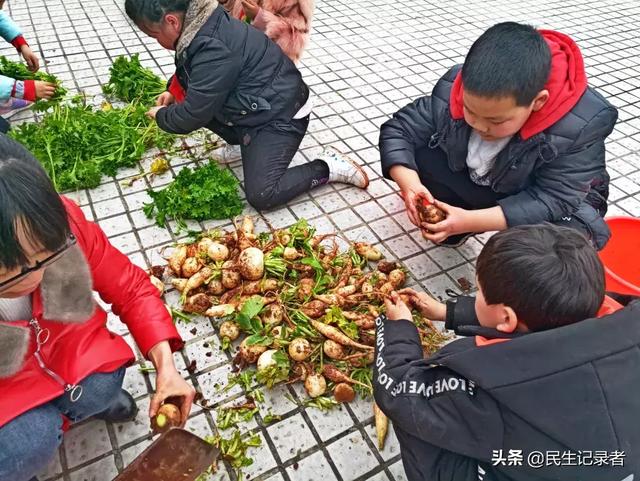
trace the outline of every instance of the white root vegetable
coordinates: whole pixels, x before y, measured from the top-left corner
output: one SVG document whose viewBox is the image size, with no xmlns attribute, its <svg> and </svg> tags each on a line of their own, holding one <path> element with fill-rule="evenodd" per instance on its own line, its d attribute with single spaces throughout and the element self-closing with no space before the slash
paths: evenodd
<svg viewBox="0 0 640 481">
<path fill-rule="evenodd" d="M 197 246 L 199 254 L 207 254 L 208 252 L 209 246 L 215 242 L 211 239 L 212 238 L 204 237 L 198 242 Z"/>
<path fill-rule="evenodd" d="M 207 292 L 212 295 L 217 296 L 222 295 L 225 291 L 226 290 L 221 280 L 217 279 L 212 279 L 209 283 L 207 288 Z"/>
<path fill-rule="evenodd" d="M 182 276 L 186 278 L 190 278 L 200 270 L 202 266 L 197 258 L 193 257 L 187 257 L 182 265 Z"/>
<path fill-rule="evenodd" d="M 232 304 L 220 304 L 222 305 L 213 306 L 206 310 L 205 315 L 208 317 L 219 318 L 227 316 L 231 314 L 236 310 L 236 306 Z"/>
<path fill-rule="evenodd" d="M 217 242 L 213 242 L 208 246 L 207 253 L 208 257 L 215 262 L 226 261 L 229 256 L 229 250 L 226 245 Z"/>
<path fill-rule="evenodd" d="M 299 281 L 298 286 L 298 290 L 297 295 L 298 299 L 303 300 L 307 298 L 312 294 L 313 288 L 315 284 L 315 279 L 305 278 Z"/>
<path fill-rule="evenodd" d="M 377 249 L 369 244 L 364 242 L 358 242 L 353 245 L 357 253 L 369 261 L 378 261 L 383 257 L 381 252 Z"/>
<path fill-rule="evenodd" d="M 373 285 L 372 284 L 368 282 L 364 282 L 361 287 L 361 293 L 365 295 L 369 296 L 373 294 L 375 289 Z"/>
<path fill-rule="evenodd" d="M 235 341 L 239 337 L 240 333 L 240 329 L 239 325 L 235 322 L 231 321 L 224 321 L 219 328 L 219 336 L 222 338 L 227 338 L 231 341 Z"/>
<path fill-rule="evenodd" d="M 209 267 L 205 267 L 190 277 L 187 282 L 182 292 L 182 297 L 185 298 L 192 290 L 197 288 L 201 286 L 212 276 L 213 272 Z"/>
<path fill-rule="evenodd" d="M 263 279 L 261 280 L 248 282 L 243 284 L 243 294 L 248 295 L 252 295 L 266 292 L 270 291 L 274 291 L 278 288 L 279 284 L 276 279 Z"/>
<path fill-rule="evenodd" d="M 182 272 L 182 266 L 187 256 L 187 245 L 178 245 L 173 251 L 171 255 L 168 260 L 168 264 L 171 269 L 176 275 L 180 276 Z"/>
<path fill-rule="evenodd" d="M 267 369 L 272 366 L 274 366 L 277 364 L 273 356 L 278 352 L 274 349 L 270 349 L 272 350 L 267 350 L 260 355 L 257 362 L 257 372 L 263 371 Z"/>
<path fill-rule="evenodd" d="M 289 356 L 295 361 L 300 362 L 306 360 L 310 356 L 312 352 L 312 348 L 310 344 L 306 339 L 302 338 L 294 338 L 290 343 L 288 349 Z"/>
<path fill-rule="evenodd" d="M 161 297 L 164 294 L 165 286 L 162 280 L 150 274 L 149 278 L 154 287 L 159 291 Z"/>
<path fill-rule="evenodd" d="M 272 347 L 278 349 L 282 347 L 281 343 L 283 336 L 283 326 L 279 325 L 281 326 L 276 326 L 271 330 L 271 334 L 274 339 L 274 344 L 273 342 Z"/>
<path fill-rule="evenodd" d="M 343 360 L 346 356 L 346 351 L 342 345 L 330 339 L 326 339 L 323 344 L 323 350 L 325 355 L 330 358 L 334 360 Z"/>
<path fill-rule="evenodd" d="M 228 261 L 223 264 L 222 269 L 222 276 L 221 281 L 224 288 L 229 290 L 238 287 L 242 281 L 240 273 L 235 270 L 234 271 L 235 265 L 232 261 Z"/>
<path fill-rule="evenodd" d="M 259 344 L 252 345 L 248 345 L 245 338 L 242 342 L 239 347 L 239 352 L 242 359 L 247 363 L 251 364 L 256 363 L 261 354 L 267 350 L 267 346 L 257 345 Z"/>
<path fill-rule="evenodd" d="M 242 221 L 240 228 L 241 231 L 245 236 L 250 237 L 254 235 L 255 225 L 251 217 L 247 216 L 245 216 Z"/>
<path fill-rule="evenodd" d="M 266 306 L 261 316 L 262 321 L 266 324 L 274 326 L 279 325 L 283 321 L 284 315 L 284 309 L 282 305 L 278 303 L 273 303 Z"/>
<path fill-rule="evenodd" d="M 379 450 L 383 450 L 388 430 L 388 420 L 387 416 L 383 413 L 374 401 L 373 407 L 378 445 Z"/>
<path fill-rule="evenodd" d="M 207 295 L 203 293 L 200 293 L 195 295 L 188 297 L 183 304 L 182 309 L 184 312 L 201 314 L 207 311 L 212 305 L 211 301 Z"/>
<path fill-rule="evenodd" d="M 243 250 L 238 258 L 237 264 L 238 270 L 243 278 L 249 280 L 257 280 L 263 277 L 264 271 L 264 253 L 259 249 L 254 247 L 250 247 Z"/>
<path fill-rule="evenodd" d="M 380 294 L 384 296 L 388 295 L 395 290 L 395 286 L 390 282 L 386 282 L 380 286 L 379 290 Z"/>
<path fill-rule="evenodd" d="M 354 341 L 336 328 L 312 319 L 310 322 L 319 333 L 332 340 L 344 346 L 347 346 L 362 350 L 374 350 L 374 347 L 358 343 L 359 342 Z"/>
<path fill-rule="evenodd" d="M 392 284 L 396 289 L 404 285 L 406 279 L 406 275 L 404 271 L 400 269 L 395 269 L 388 274 L 388 282 Z"/>
<path fill-rule="evenodd" d="M 180 278 L 175 278 L 171 280 L 171 283 L 174 288 L 180 292 L 184 291 L 185 288 L 188 281 L 188 279 Z"/>
<path fill-rule="evenodd" d="M 356 293 L 357 289 L 355 285 L 348 285 L 337 289 L 336 292 L 339 296 L 347 296 Z"/>
<path fill-rule="evenodd" d="M 315 398 L 321 396 L 326 393 L 327 385 L 324 376 L 317 374 L 310 374 L 305 380 L 304 386 L 308 394 L 311 398 Z"/>
<path fill-rule="evenodd" d="M 295 248 L 291 247 L 285 247 L 284 251 L 283 252 L 283 258 L 286 260 L 292 261 L 297 259 L 301 256 L 297 250 Z"/>
</svg>

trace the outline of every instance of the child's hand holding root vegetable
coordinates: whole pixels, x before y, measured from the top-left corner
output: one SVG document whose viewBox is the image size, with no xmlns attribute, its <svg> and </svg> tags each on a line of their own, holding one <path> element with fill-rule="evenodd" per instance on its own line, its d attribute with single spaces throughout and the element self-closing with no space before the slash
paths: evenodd
<svg viewBox="0 0 640 481">
<path fill-rule="evenodd" d="M 411 288 L 403 288 L 397 293 L 408 298 L 410 303 L 415 309 L 419 311 L 422 316 L 432 320 L 441 321 L 445 321 L 446 317 L 446 305 L 434 299 L 424 292 L 418 292 Z"/>
<path fill-rule="evenodd" d="M 385 299 L 386 315 L 389 320 L 412 320 L 413 316 L 411 310 L 396 291 L 392 291 Z"/>
</svg>

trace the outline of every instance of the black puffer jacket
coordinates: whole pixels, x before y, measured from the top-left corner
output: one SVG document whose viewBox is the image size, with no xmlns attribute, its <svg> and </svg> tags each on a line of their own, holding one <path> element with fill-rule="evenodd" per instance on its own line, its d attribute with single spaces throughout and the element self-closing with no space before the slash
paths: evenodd
<svg viewBox="0 0 640 481">
<path fill-rule="evenodd" d="M 182 51 L 178 48 L 176 59 L 176 76 L 186 93 L 185 101 L 160 110 L 157 115 L 158 125 L 164 130 L 175 133 L 188 133 L 205 126 L 216 132 L 225 128 L 234 130 L 246 145 L 260 128 L 274 121 L 289 122 L 308 99 L 309 91 L 296 67 L 280 48 L 263 33 L 241 21 L 231 18 L 222 6 L 218 6 L 208 18 L 202 20 L 200 24 L 185 25 L 185 29 L 198 28 L 191 41 Z"/>
<path fill-rule="evenodd" d="M 508 194 L 497 203 L 502 207 L 509 226 L 556 221 L 564 217 L 574 216 L 587 226 L 596 246 L 601 247 L 608 241 L 609 231 L 602 218 L 606 214 L 609 179 L 605 163 L 605 138 L 611 133 L 617 118 L 617 110 L 593 89 L 588 88 L 571 111 L 549 128 L 524 141 L 516 134 L 499 155 L 491 172 L 491 187 L 496 193 Z M 381 127 L 380 146 L 383 173 L 388 179 L 391 166 L 402 165 L 417 171 L 416 150 L 429 148 L 440 148 L 447 152 L 450 170 L 457 172 L 466 168 L 467 151 L 471 128 L 464 120 L 454 120 L 450 113 L 449 102 L 452 85 L 461 66 L 450 69 L 437 83 L 431 96 L 421 98 L 403 108 Z"/>
<path fill-rule="evenodd" d="M 610 315 L 543 332 L 527 334 L 497 344 L 479 345 L 473 337 L 454 341 L 425 360 L 416 327 L 409 321 L 378 320 L 376 359 L 374 366 L 374 396 L 379 406 L 392 421 L 400 443 L 404 467 L 409 481 L 633 481 L 640 473 L 640 301 Z M 473 298 L 466 298 L 455 310 L 456 324 L 474 324 Z"/>
</svg>

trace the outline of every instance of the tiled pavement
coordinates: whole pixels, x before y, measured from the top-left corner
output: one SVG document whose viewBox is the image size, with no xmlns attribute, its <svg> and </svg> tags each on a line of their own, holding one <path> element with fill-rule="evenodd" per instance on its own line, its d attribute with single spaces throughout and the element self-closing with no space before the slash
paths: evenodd
<svg viewBox="0 0 640 481">
<path fill-rule="evenodd" d="M 612 178 L 610 214 L 640 216 L 640 81 L 640 4 L 635 0 L 546 0 L 530 1 L 476 0 L 439 2 L 428 0 L 318 0 L 311 44 L 299 68 L 314 94 L 315 110 L 297 162 L 303 162 L 328 143 L 350 153 L 364 165 L 373 180 L 367 193 L 338 185 L 325 186 L 283 208 L 265 213 L 263 218 L 276 227 L 288 225 L 300 217 L 311 218 L 321 231 L 338 230 L 350 238 L 381 243 L 388 253 L 401 259 L 421 286 L 442 297 L 448 288 L 460 290 L 456 280 L 463 277 L 473 282 L 473 262 L 486 236 L 477 236 L 461 248 L 453 250 L 426 244 L 407 220 L 393 184 L 381 179 L 377 147 L 378 127 L 389 115 L 416 97 L 430 91 L 435 82 L 454 62 L 460 62 L 473 39 L 494 22 L 510 19 L 560 30 L 574 37 L 583 49 L 590 81 L 620 109 L 620 119 L 608 143 L 607 161 Z M 256 463 L 245 471 L 248 478 L 274 481 L 371 479 L 381 481 L 405 479 L 393 433 L 381 453 L 376 449 L 370 403 L 358 402 L 327 413 L 297 407 L 283 395 L 300 391 L 281 387 L 267 393 L 267 407 L 284 419 L 265 428 L 262 418 L 246 427 L 262 435 L 263 447 L 251 453 Z M 8 7 L 50 72 L 90 94 L 99 94 L 112 60 L 118 55 L 139 53 L 145 64 L 164 76 L 172 73 L 172 56 L 132 28 L 123 15 L 121 0 L 11 0 Z M 58 457 L 41 479 L 72 481 L 109 481 L 150 442 L 146 412 L 153 381 L 134 366 L 127 371 L 126 386 L 138 400 L 142 412 L 136 422 L 118 426 L 94 420 L 75 427 L 66 436 Z M 131 188 L 123 187 L 118 180 L 138 170 L 123 171 L 117 180 L 105 178 L 100 188 L 73 194 L 88 216 L 98 220 L 114 243 L 137 263 L 145 267 L 159 262 L 158 248 L 176 239 L 173 233 L 153 226 L 139 210 L 146 198 L 142 181 Z M 175 355 L 180 367 L 196 358 L 200 371 L 193 374 L 182 371 L 211 401 L 223 403 L 240 394 L 236 390 L 221 396 L 219 387 L 225 383 L 229 367 L 227 356 L 207 357 L 203 343 L 215 339 L 211 324 L 202 319 L 195 326 L 180 327 L 188 345 L 184 352 Z M 194 411 L 187 427 L 202 435 L 211 434 L 214 412 Z M 168 182 L 173 174 L 189 161 L 173 160 L 173 173 L 154 179 L 153 186 Z M 131 340 L 125 328 L 112 316 L 110 325 Z M 214 479 L 234 479 L 224 466 Z M 168 302 L 176 302 L 176 293 L 168 293 Z M 0 53 L 15 55 L 10 46 Z M 241 167 L 235 164 L 232 169 L 241 176 Z"/>
</svg>

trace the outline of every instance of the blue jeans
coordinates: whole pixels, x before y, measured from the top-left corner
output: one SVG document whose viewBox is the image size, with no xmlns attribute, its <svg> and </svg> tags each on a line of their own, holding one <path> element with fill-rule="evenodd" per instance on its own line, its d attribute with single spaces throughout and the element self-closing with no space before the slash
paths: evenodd
<svg viewBox="0 0 640 481">
<path fill-rule="evenodd" d="M 111 401 L 120 392 L 125 372 L 124 367 L 110 373 L 97 373 L 88 377 L 81 382 L 83 389 L 81 397 L 75 402 L 71 401 L 69 392 L 45 404 L 29 410 L 0 428 L 0 481 L 27 481 L 42 471 L 54 457 L 62 441 L 62 414 L 74 422 L 79 422 L 108 409 Z"/>
</svg>

